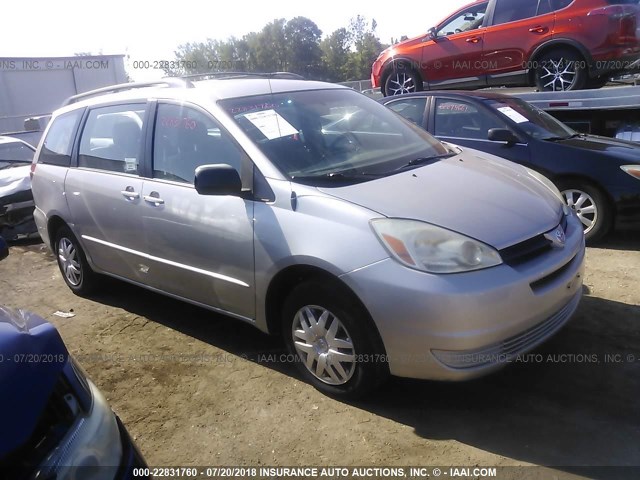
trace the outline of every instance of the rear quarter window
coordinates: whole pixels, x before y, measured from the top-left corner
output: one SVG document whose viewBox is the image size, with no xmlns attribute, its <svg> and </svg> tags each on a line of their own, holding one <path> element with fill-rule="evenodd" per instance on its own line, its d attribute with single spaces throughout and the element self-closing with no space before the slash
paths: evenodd
<svg viewBox="0 0 640 480">
<path fill-rule="evenodd" d="M 71 153 L 76 130 L 83 113 L 83 109 L 80 109 L 60 115 L 54 119 L 44 140 L 38 160 L 38 163 L 69 167 L 71 162 Z"/>
</svg>

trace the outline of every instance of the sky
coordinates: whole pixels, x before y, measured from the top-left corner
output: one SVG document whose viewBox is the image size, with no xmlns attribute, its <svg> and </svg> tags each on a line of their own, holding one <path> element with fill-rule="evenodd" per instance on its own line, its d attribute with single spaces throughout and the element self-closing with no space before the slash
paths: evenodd
<svg viewBox="0 0 640 480">
<path fill-rule="evenodd" d="M 452 0 L 445 2 L 430 0 L 415 4 L 410 9 L 393 7 L 389 2 L 373 2 L 369 0 L 317 0 L 312 2 L 253 0 L 222 2 L 195 0 L 152 2 L 140 0 L 112 0 L 98 4 L 85 0 L 36 0 L 19 2 L 11 0 L 3 9 L 6 13 L 0 33 L 0 57 L 70 56 L 79 52 L 128 55 L 125 66 L 134 79 L 143 80 L 159 76 L 160 72 L 146 71 L 134 71 L 132 61 L 153 61 L 173 60 L 176 47 L 186 42 L 203 41 L 209 38 L 224 40 L 231 36 L 240 37 L 252 31 L 259 31 L 267 23 L 277 18 L 291 19 L 296 16 L 304 16 L 315 22 L 323 32 L 323 38 L 339 28 L 348 26 L 349 19 L 359 14 L 377 21 L 377 33 L 383 43 L 390 43 L 392 37 L 399 38 L 403 35 L 411 37 L 419 35 L 470 0 Z"/>
</svg>

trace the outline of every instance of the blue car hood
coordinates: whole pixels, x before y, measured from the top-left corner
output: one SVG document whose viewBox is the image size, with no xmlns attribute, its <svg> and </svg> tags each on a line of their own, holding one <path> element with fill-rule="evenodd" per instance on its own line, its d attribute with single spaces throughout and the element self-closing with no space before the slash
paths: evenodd
<svg viewBox="0 0 640 480">
<path fill-rule="evenodd" d="M 31 435 L 44 409 L 64 367 L 68 360 L 68 352 L 58 332 L 53 325 L 37 315 L 20 310 L 15 310 L 0 306 L 0 423 L 2 427 L 0 435 L 0 460 L 26 442 Z"/>
</svg>

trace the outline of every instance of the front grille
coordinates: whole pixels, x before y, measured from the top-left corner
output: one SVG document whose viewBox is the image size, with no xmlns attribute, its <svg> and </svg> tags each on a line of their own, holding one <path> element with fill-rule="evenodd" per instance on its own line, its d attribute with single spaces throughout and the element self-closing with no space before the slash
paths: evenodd
<svg viewBox="0 0 640 480">
<path fill-rule="evenodd" d="M 552 242 L 545 237 L 544 234 L 540 234 L 524 241 L 503 249 L 499 251 L 501 257 L 504 263 L 510 266 L 516 266 L 531 260 L 539 256 L 552 249 Z M 563 214 L 560 224 L 566 234 L 570 233 L 566 230 L 568 226 L 567 217 Z"/>
<path fill-rule="evenodd" d="M 448 367 L 458 369 L 465 369 L 509 362 L 519 355 L 533 348 L 557 331 L 567 322 L 576 309 L 583 293 L 579 292 L 561 309 L 543 322 L 515 336 L 492 345 L 478 349 L 455 351 L 432 350 L 432 352 L 437 359 Z"/>
</svg>

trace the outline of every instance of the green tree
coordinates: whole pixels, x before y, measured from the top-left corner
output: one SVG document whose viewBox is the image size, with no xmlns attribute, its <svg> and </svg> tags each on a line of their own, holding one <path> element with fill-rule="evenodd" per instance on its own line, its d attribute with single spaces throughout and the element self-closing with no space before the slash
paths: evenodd
<svg viewBox="0 0 640 480">
<path fill-rule="evenodd" d="M 288 52 L 286 69 L 289 71 L 310 77 L 314 77 L 320 73 L 322 60 L 322 51 L 319 46 L 322 32 L 314 22 L 304 17 L 295 17 L 287 22 L 284 28 L 285 39 Z"/>
<path fill-rule="evenodd" d="M 347 77 L 347 70 L 349 62 L 349 58 L 351 54 L 350 47 L 351 42 L 350 35 L 346 28 L 339 28 L 321 42 L 320 47 L 322 51 L 322 59 L 326 75 L 325 79 L 336 82 L 345 80 Z"/>
</svg>

